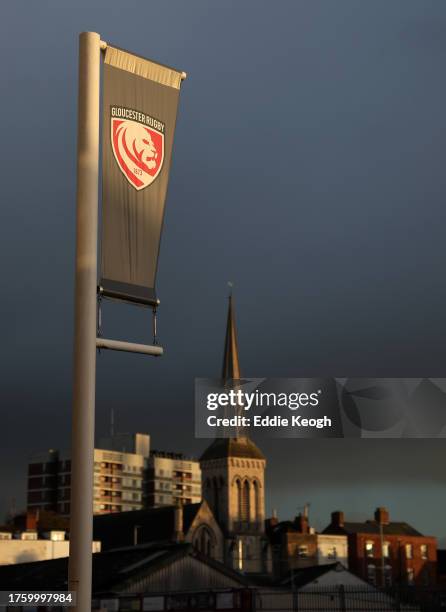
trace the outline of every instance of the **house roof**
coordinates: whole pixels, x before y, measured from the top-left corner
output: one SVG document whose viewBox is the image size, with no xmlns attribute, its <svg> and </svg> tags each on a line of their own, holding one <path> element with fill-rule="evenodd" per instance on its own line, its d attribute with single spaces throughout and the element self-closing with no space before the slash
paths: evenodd
<svg viewBox="0 0 446 612">
<path fill-rule="evenodd" d="M 200 458 L 200 462 L 205 461 L 229 457 L 255 459 L 265 460 L 265 457 L 261 451 L 249 437 L 245 436 L 234 438 L 218 438 L 213 441 L 209 447 L 205 450 Z"/>
<path fill-rule="evenodd" d="M 222 574 L 234 580 L 241 585 L 247 585 L 248 581 L 244 576 L 205 556 L 197 551 L 189 544 L 168 544 L 152 543 L 139 546 L 134 546 L 93 554 L 93 594 L 106 593 L 120 590 L 138 579 L 143 575 L 147 575 L 169 565 L 182 557 L 191 556 L 201 561 Z M 60 558 L 55 560 L 0 566 L 0 582 L 2 589 L 11 590 L 25 589 L 30 590 L 41 590 L 46 587 L 55 590 L 67 590 L 68 558 Z"/>
<path fill-rule="evenodd" d="M 346 534 L 355 534 L 360 533 L 380 535 L 381 531 L 380 523 L 371 520 L 363 522 L 353 522 L 345 521 L 343 526 L 335 526 L 331 524 L 323 530 L 322 534 L 335 534 L 339 535 Z M 382 525 L 382 531 L 384 535 L 395 535 L 418 536 L 422 536 L 422 534 L 405 522 L 390 522 L 390 523 Z"/>
<path fill-rule="evenodd" d="M 348 571 L 342 564 L 337 562 L 332 564 L 318 565 L 311 566 L 294 570 L 293 575 L 288 577 L 281 583 L 283 586 L 288 585 L 293 585 L 297 588 L 304 586 L 311 583 L 331 571 Z"/>
<path fill-rule="evenodd" d="M 173 541 L 175 526 L 175 505 L 157 508 L 97 515 L 94 517 L 93 526 L 94 539 L 101 541 L 103 550 L 124 546 L 133 545 L 135 536 L 135 528 L 138 528 L 137 536 L 138 542 L 165 541 Z M 193 504 L 186 504 L 182 506 L 183 518 L 183 532 L 187 533 L 203 502 L 201 502 Z"/>
</svg>

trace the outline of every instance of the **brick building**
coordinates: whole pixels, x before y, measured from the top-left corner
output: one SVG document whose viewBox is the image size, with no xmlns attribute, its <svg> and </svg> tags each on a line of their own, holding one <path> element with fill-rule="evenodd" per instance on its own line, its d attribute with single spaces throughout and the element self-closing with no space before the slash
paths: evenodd
<svg viewBox="0 0 446 612">
<path fill-rule="evenodd" d="M 364 522 L 354 522 L 346 521 L 342 511 L 332 512 L 330 525 L 322 532 L 326 534 L 338 535 L 343 534 L 348 537 L 349 561 L 349 569 L 369 582 L 381 586 L 390 586 L 394 584 L 428 586 L 436 584 L 437 546 L 436 538 L 423 535 L 407 523 L 390 521 L 389 513 L 386 508 L 380 507 L 375 511 L 374 520 L 368 520 Z"/>
<path fill-rule="evenodd" d="M 348 544 L 346 535 L 338 535 L 320 534 L 310 525 L 307 511 L 290 521 L 280 521 L 274 516 L 266 520 L 266 532 L 269 538 L 272 550 L 273 572 L 276 577 L 285 577 L 297 570 L 322 565 L 341 563 L 344 567 L 348 568 Z"/>
</svg>

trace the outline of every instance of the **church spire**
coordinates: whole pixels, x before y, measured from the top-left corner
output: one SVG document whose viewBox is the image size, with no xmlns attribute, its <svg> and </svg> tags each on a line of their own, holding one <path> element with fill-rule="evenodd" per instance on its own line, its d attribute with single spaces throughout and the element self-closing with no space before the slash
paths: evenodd
<svg viewBox="0 0 446 612">
<path fill-rule="evenodd" d="M 239 360 L 237 338 L 234 311 L 232 291 L 229 296 L 227 321 L 225 341 L 222 374 L 222 378 L 224 382 L 233 379 L 241 379 Z"/>
</svg>

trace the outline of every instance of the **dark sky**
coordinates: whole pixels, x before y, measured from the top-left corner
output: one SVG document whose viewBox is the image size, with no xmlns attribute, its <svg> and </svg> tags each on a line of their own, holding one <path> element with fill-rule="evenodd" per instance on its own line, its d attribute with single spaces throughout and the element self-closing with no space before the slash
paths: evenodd
<svg viewBox="0 0 446 612">
<path fill-rule="evenodd" d="M 279 1 L 118 1 L 69 2 L 16 0 L 3 5 L 0 33 L 2 218 L 0 228 L 2 269 L 1 316 L 1 367 L 0 512 L 24 505 L 26 462 L 30 451 L 69 446 L 72 348 L 77 76 L 77 34 L 84 30 L 97 30 L 106 41 L 188 72 L 182 91 L 159 272 L 159 333 L 167 355 L 158 361 L 124 354 L 101 354 L 98 360 L 97 433 L 105 433 L 113 406 L 119 430 L 150 431 L 154 447 L 200 453 L 205 441 L 193 439 L 193 378 L 219 375 L 221 365 L 228 279 L 234 282 L 242 368 L 246 376 L 443 376 L 446 359 L 446 246 L 444 238 L 446 223 L 446 5 L 442 1 L 397 0 Z M 442 440 L 287 440 L 268 444 L 268 509 L 276 508 L 284 519 L 310 500 L 312 521 L 322 528 L 331 510 L 342 508 L 353 518 L 369 517 L 377 505 L 388 505 L 392 516 L 442 538 L 446 536 L 444 521 L 446 442 Z M 151 337 L 148 311 L 110 304 L 104 311 L 105 333 L 110 336 L 146 341 Z"/>
</svg>

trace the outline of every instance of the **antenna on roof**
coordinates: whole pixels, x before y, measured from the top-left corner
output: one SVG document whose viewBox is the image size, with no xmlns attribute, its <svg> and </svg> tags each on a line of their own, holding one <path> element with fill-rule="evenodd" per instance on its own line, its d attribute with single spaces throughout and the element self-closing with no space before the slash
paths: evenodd
<svg viewBox="0 0 446 612">
<path fill-rule="evenodd" d="M 112 439 L 114 436 L 114 409 L 115 408 L 111 407 L 110 416 L 110 435 Z"/>
</svg>

